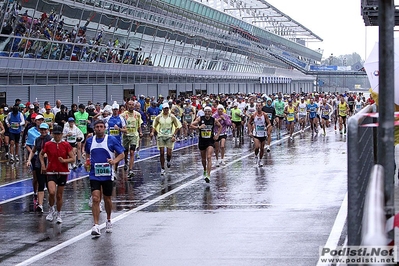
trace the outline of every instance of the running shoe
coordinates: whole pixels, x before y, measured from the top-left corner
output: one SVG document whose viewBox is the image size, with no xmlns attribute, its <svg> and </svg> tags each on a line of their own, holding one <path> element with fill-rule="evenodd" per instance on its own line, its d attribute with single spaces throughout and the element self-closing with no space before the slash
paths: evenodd
<svg viewBox="0 0 399 266">
<path fill-rule="evenodd" d="M 125 171 L 128 170 L 128 166 L 126 162 L 125 161 L 124 169 Z"/>
<path fill-rule="evenodd" d="M 8 151 L 5 155 L 5 158 L 8 159 L 9 159 L 9 155 Z"/>
<path fill-rule="evenodd" d="M 93 204 L 92 197 L 91 195 L 88 202 L 88 205 L 91 209 Z"/>
<path fill-rule="evenodd" d="M 290 135 L 290 140 L 293 141 L 293 137 L 291 136 Z M 317 130 L 316 133 L 317 135 Z"/>
<path fill-rule="evenodd" d="M 79 168 L 83 166 L 82 162 L 79 160 L 77 162 L 77 167 Z"/>
<path fill-rule="evenodd" d="M 134 177 L 134 173 L 133 170 L 129 170 L 128 175 L 128 179 L 130 179 Z"/>
<path fill-rule="evenodd" d="M 96 237 L 100 237 L 101 235 L 101 233 L 98 225 L 94 225 L 92 228 L 91 233 L 92 236 Z"/>
<path fill-rule="evenodd" d="M 222 159 L 221 158 L 220 165 L 225 165 L 226 164 L 224 160 Z"/>
<path fill-rule="evenodd" d="M 18 162 L 20 161 L 18 160 L 20 160 L 18 155 L 15 155 L 15 161 Z"/>
<path fill-rule="evenodd" d="M 162 168 L 161 171 L 161 175 L 165 175 L 165 169 Z"/>
<path fill-rule="evenodd" d="M 266 151 L 269 152 L 270 152 L 270 146 L 268 144 L 266 147 Z"/>
<path fill-rule="evenodd" d="M 47 216 L 46 215 L 46 220 L 50 222 L 52 222 L 54 219 L 55 214 L 56 210 L 55 212 L 55 207 L 53 206 L 51 206 L 49 210 L 49 212 Z"/>
<path fill-rule="evenodd" d="M 171 162 L 169 160 L 167 163 L 167 168 L 170 168 L 171 166 Z"/>
<path fill-rule="evenodd" d="M 106 221 L 106 228 L 105 232 L 108 233 L 112 233 L 112 225 L 111 221 Z"/>
<path fill-rule="evenodd" d="M 218 167 L 220 166 L 220 163 L 218 159 L 217 159 L 215 163 L 215 166 Z"/>
<path fill-rule="evenodd" d="M 36 208 L 36 212 L 38 212 L 40 214 L 44 213 L 43 212 L 43 206 L 41 205 L 37 205 Z"/>
<path fill-rule="evenodd" d="M 255 156 L 255 161 L 254 162 L 256 166 L 258 163 L 258 158 L 259 157 Z"/>
<path fill-rule="evenodd" d="M 14 161 L 14 157 L 11 153 L 9 156 L 10 160 L 9 158 L 10 163 L 13 163 Z"/>
<path fill-rule="evenodd" d="M 346 134 L 346 126 L 344 129 L 344 134 Z"/>
<path fill-rule="evenodd" d="M 207 174 L 206 170 L 204 170 L 203 173 L 203 177 L 206 178 Z"/>
<path fill-rule="evenodd" d="M 134 154 L 136 155 L 136 159 L 140 159 L 140 155 L 138 151 Z"/>
<path fill-rule="evenodd" d="M 210 176 L 206 175 L 204 179 L 206 183 L 210 183 Z"/>
<path fill-rule="evenodd" d="M 59 212 L 57 212 L 56 219 L 56 223 L 59 224 L 63 222 L 62 218 L 61 217 L 61 213 Z"/>
<path fill-rule="evenodd" d="M 258 167 L 262 167 L 263 165 L 262 161 L 260 160 L 259 159 L 258 166 Z"/>
</svg>

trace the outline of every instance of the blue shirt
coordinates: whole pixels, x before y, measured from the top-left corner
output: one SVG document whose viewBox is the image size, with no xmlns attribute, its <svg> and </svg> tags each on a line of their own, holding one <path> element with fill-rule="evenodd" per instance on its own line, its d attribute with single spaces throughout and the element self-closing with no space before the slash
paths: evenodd
<svg viewBox="0 0 399 266">
<path fill-rule="evenodd" d="M 93 139 L 93 136 L 86 140 L 85 148 L 85 152 L 90 154 L 90 162 L 92 166 L 90 170 L 89 175 L 90 180 L 105 181 L 111 180 L 111 175 L 107 176 L 95 176 L 95 170 L 93 166 L 97 163 L 107 163 L 107 159 L 111 158 L 107 150 L 100 148 L 93 148 L 93 153 L 90 151 Z M 120 154 L 124 153 L 124 149 L 120 141 L 116 138 L 112 136 L 108 136 L 108 143 L 107 147 L 110 152 Z M 96 138 L 97 143 L 102 143 L 104 140 L 104 138 Z"/>
<path fill-rule="evenodd" d="M 39 131 L 36 126 L 34 127 L 33 127 L 29 129 L 27 134 L 26 145 L 33 146 L 34 144 L 35 139 L 41 135 Z"/>
<path fill-rule="evenodd" d="M 160 114 L 160 109 L 157 107 L 153 107 L 151 106 L 147 108 L 147 113 L 149 116 L 151 124 L 152 124 L 152 123 L 156 116 Z"/>
<path fill-rule="evenodd" d="M 110 131 L 116 124 L 119 128 L 123 128 L 122 121 L 123 117 L 122 119 L 119 115 L 117 116 L 111 116 L 108 120 L 108 133 L 110 136 Z M 119 135 L 111 135 L 115 137 L 119 140 L 120 142 L 122 134 L 120 130 L 119 131 Z"/>
<path fill-rule="evenodd" d="M 309 104 L 307 105 L 307 109 L 309 112 L 309 118 L 316 118 L 317 114 L 316 112 L 318 107 L 319 106 L 315 103 L 311 104 Z"/>
</svg>

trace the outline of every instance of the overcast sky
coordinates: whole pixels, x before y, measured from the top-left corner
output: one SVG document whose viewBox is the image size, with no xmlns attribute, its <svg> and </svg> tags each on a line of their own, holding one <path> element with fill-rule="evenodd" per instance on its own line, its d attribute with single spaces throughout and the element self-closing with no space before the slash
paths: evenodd
<svg viewBox="0 0 399 266">
<path fill-rule="evenodd" d="M 378 40 L 378 27 L 366 27 L 361 14 L 361 0 L 266 0 L 266 1 L 304 26 L 323 39 L 323 42 L 310 43 L 308 47 L 315 50 L 319 48 L 323 50 L 323 58 L 329 57 L 331 53 L 335 56 L 357 53 L 361 56 L 363 60 L 368 57 L 374 45 Z"/>
</svg>

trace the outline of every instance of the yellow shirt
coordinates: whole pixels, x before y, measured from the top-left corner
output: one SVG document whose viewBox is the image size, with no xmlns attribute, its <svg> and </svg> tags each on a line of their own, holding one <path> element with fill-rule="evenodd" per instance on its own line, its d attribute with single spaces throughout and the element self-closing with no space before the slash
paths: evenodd
<svg viewBox="0 0 399 266">
<path fill-rule="evenodd" d="M 339 117 L 340 116 L 346 116 L 347 114 L 347 104 L 346 102 L 342 103 L 340 102 L 338 106 Z"/>
<path fill-rule="evenodd" d="M 140 112 L 134 111 L 131 114 L 129 111 L 125 111 L 122 115 L 126 122 L 126 127 L 127 131 L 126 135 L 129 136 L 138 136 L 138 129 L 141 125 L 143 123 Z"/>
<path fill-rule="evenodd" d="M 44 119 L 44 122 L 48 124 L 51 130 L 53 127 L 53 125 L 51 124 L 53 124 L 55 120 L 55 116 L 54 113 L 50 112 L 48 115 L 46 111 L 43 115 Z"/>
</svg>

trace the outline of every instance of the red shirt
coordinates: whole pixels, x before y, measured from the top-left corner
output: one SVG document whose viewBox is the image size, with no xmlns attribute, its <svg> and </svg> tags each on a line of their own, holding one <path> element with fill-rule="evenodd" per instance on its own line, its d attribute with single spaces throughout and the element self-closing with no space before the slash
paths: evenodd
<svg viewBox="0 0 399 266">
<path fill-rule="evenodd" d="M 374 99 L 370 98 L 368 98 L 367 103 L 370 104 L 370 105 L 375 103 Z"/>
<path fill-rule="evenodd" d="M 64 141 L 57 143 L 56 143 L 53 138 L 51 141 L 46 142 L 44 147 L 42 151 L 47 154 L 48 161 L 47 170 L 46 168 L 47 174 L 58 174 L 67 175 L 69 174 L 68 163 L 62 163 L 57 159 L 60 157 L 64 158 L 62 159 L 67 159 L 69 153 L 72 149 L 72 147 L 68 142 Z"/>
</svg>

